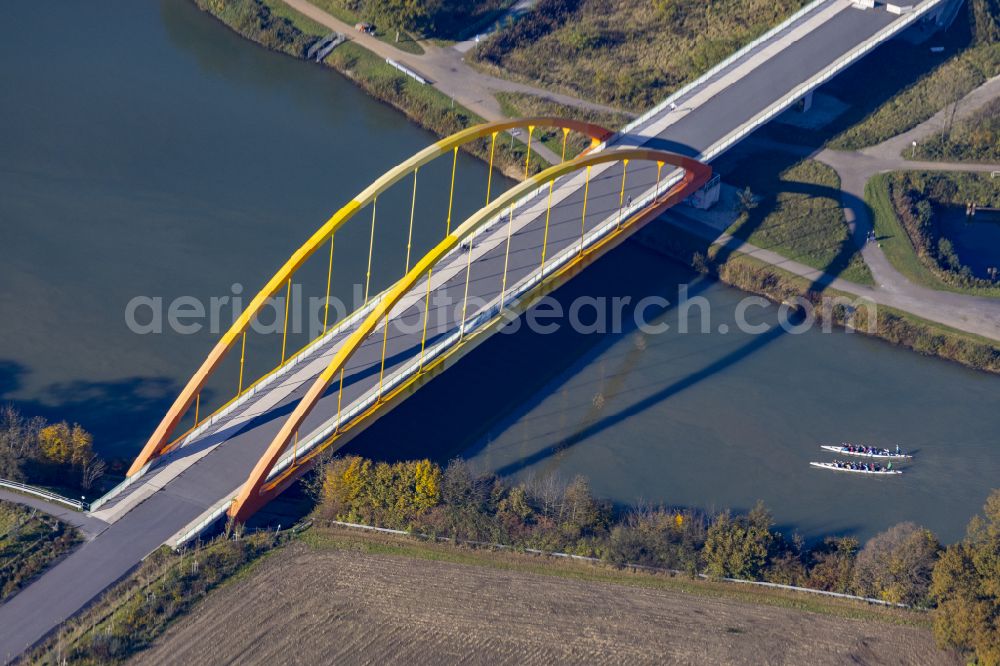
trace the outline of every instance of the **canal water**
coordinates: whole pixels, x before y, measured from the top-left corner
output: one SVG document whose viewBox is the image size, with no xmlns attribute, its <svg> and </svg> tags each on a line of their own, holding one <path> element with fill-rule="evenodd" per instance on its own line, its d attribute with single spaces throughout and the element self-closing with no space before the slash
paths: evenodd
<svg viewBox="0 0 1000 666">
<path fill-rule="evenodd" d="M 216 338 L 210 331 L 137 335 L 126 326 L 125 309 L 134 298 L 249 296 L 321 222 L 383 171 L 434 140 L 395 112 L 374 102 L 331 71 L 264 51 L 239 38 L 183 0 L 85 4 L 66 1 L 10 6 L 11 33 L 0 45 L 0 400 L 13 401 L 28 413 L 77 421 L 94 432 L 106 456 L 132 456 Z M 748 318 L 771 328 L 760 336 L 738 332 L 735 311 L 744 294 L 704 278 L 631 241 L 611 253 L 556 294 L 567 307 L 578 297 L 628 298 L 621 331 L 601 334 L 575 332 L 565 325 L 549 336 L 521 330 L 493 338 L 354 441 L 352 450 L 384 458 L 465 456 L 478 466 L 518 479 L 589 477 L 596 493 L 617 502 L 743 509 L 763 498 L 781 526 L 813 538 L 833 532 L 868 536 L 900 520 L 915 520 L 954 541 L 1000 477 L 1000 380 L 843 331 L 790 334 L 775 326 L 777 307 L 753 307 Z M 829 459 L 817 445 L 845 440 L 904 446 L 918 455 L 900 479 L 857 478 L 808 468 L 808 461 Z M 381 289 L 403 272 L 410 190 L 409 184 L 380 204 L 372 288 Z M 440 237 L 450 164 L 420 170 L 414 253 Z M 652 322 L 669 324 L 667 332 L 643 332 L 633 324 L 633 306 L 645 297 L 659 296 L 675 304 L 680 284 L 707 301 L 711 326 L 681 334 L 676 305 L 649 308 Z M 354 276 L 364 273 L 370 227 L 358 221 L 338 236 L 334 292 L 347 298 Z M 456 190 L 456 217 L 477 207 L 485 192 L 486 167 L 462 156 Z M 250 337 L 248 366 L 260 373 L 279 361 L 280 335 Z M 324 257 L 299 275 L 304 290 L 322 295 L 326 266 Z M 205 398 L 216 403 L 231 395 L 236 377 L 222 373 Z"/>
</svg>

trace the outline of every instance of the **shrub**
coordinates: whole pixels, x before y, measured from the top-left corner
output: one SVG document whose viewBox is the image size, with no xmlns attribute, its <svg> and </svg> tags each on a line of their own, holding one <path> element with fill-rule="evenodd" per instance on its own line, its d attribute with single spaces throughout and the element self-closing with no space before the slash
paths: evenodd
<svg viewBox="0 0 1000 666">
<path fill-rule="evenodd" d="M 808 586 L 817 589 L 840 593 L 847 593 L 851 591 L 854 578 L 854 567 L 858 549 L 858 540 L 850 537 L 827 537 L 820 546 L 814 548 L 810 555 L 812 561 L 808 579 Z"/>
</svg>

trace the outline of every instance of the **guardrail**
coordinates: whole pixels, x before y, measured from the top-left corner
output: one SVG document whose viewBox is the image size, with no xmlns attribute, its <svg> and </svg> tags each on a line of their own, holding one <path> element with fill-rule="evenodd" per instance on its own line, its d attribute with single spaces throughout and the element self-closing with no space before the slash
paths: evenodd
<svg viewBox="0 0 1000 666">
<path fill-rule="evenodd" d="M 561 558 L 597 564 L 608 565 L 607 561 L 599 558 L 554 551 L 549 551 L 531 548 L 523 548 L 506 544 L 452 538 L 394 529 L 377 527 L 363 524 L 336 520 L 330 520 L 329 524 L 355 529 L 415 538 L 438 542 L 445 541 L 500 550 L 518 550 L 530 554 Z M 914 609 L 915 607 L 906 604 L 891 602 L 880 599 L 797 586 L 746 579 L 728 577 L 714 578 L 705 574 L 696 574 L 696 577 L 705 580 L 718 580 L 726 582 L 758 586 L 859 601 L 882 606 Z M 688 571 L 638 564 L 626 563 L 625 567 L 649 572 L 673 575 L 689 575 Z"/>
<path fill-rule="evenodd" d="M 745 123 L 696 158 L 704 162 L 709 162 L 741 139 L 793 105 L 796 101 L 818 87 L 894 35 L 908 27 L 919 18 L 940 4 L 943 0 L 926 0 L 919 8 L 905 15 L 905 17 L 885 27 L 856 48 L 838 59 L 820 73 L 799 86 L 768 109 Z"/>
<path fill-rule="evenodd" d="M 0 488 L 7 488 L 23 494 L 35 496 L 49 501 L 58 503 L 79 511 L 87 511 L 89 506 L 85 501 L 73 500 L 46 490 L 32 486 L 12 481 L 0 479 Z"/>
<path fill-rule="evenodd" d="M 422 358 L 417 358 L 385 379 L 381 387 L 372 387 L 337 418 L 329 420 L 312 436 L 299 442 L 294 449 L 287 452 L 274 466 L 268 476 L 269 481 L 292 464 L 294 459 L 307 453 L 327 439 L 355 417 L 371 407 L 384 395 L 390 393 L 397 386 L 420 372 L 423 367 L 447 351 L 467 334 L 488 325 L 508 307 L 514 304 L 543 280 L 560 270 L 579 253 L 580 244 L 572 243 L 545 264 L 545 268 L 534 273 L 512 286 L 506 293 L 497 297 L 497 302 L 485 310 L 460 323 L 454 331 L 442 340 L 426 350 Z M 640 199 L 622 208 L 621 219 L 627 220 L 644 209 L 664 192 L 669 191 L 683 176 L 683 170 L 679 169 L 667 175 L 658 188 L 652 186 Z M 610 215 L 599 225 L 586 234 L 583 240 L 583 248 L 590 248 L 619 227 L 619 216 L 617 211 Z M 534 198 L 545 195 L 549 188 L 544 184 L 521 200 L 526 206 Z M 504 216 L 502 212 L 483 228 L 488 229 Z"/>
<path fill-rule="evenodd" d="M 386 63 L 399 71 L 412 78 L 423 85 L 427 85 L 428 81 L 423 77 L 404 65 L 390 58 L 386 58 Z"/>
</svg>

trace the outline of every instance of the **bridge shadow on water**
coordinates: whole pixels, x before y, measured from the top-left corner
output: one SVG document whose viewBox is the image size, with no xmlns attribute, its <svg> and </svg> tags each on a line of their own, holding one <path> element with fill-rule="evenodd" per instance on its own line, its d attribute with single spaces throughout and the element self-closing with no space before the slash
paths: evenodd
<svg viewBox="0 0 1000 666">
<path fill-rule="evenodd" d="M 10 403 L 28 417 L 42 417 L 51 422 L 65 421 L 82 425 L 94 436 L 96 449 L 105 457 L 128 459 L 135 454 L 138 439 L 149 433 L 173 401 L 179 389 L 177 383 L 170 378 L 137 376 L 105 381 L 92 381 L 78 380 L 54 383 L 31 392 L 31 397 L 18 397 L 32 369 L 12 360 L 0 360 L 0 403 Z"/>
<path fill-rule="evenodd" d="M 494 437 L 517 423 L 566 382 L 569 377 L 628 336 L 638 334 L 632 307 L 646 296 L 663 296 L 673 301 L 679 284 L 688 283 L 688 298 L 696 297 L 714 282 L 664 257 L 661 262 L 671 270 L 655 272 L 636 270 L 635 252 L 651 252 L 631 240 L 594 263 L 591 267 L 552 294 L 565 311 L 577 297 L 630 297 L 630 306 L 623 311 L 621 332 L 601 334 L 578 333 L 563 325 L 557 332 L 542 336 L 521 325 L 516 332 L 494 336 L 356 438 L 342 452 L 378 459 L 397 460 L 428 457 L 442 463 L 456 456 L 473 457 L 488 445 L 487 432 Z M 550 442 L 535 452 L 492 471 L 507 476 L 556 458 L 562 453 L 632 417 L 650 409 L 736 365 L 782 338 L 787 331 L 774 325 L 766 333 L 753 336 L 738 347 L 708 360 L 704 366 L 660 387 L 613 412 L 600 414 L 568 432 L 549 432 L 542 439 Z M 850 236 L 836 248 L 825 272 L 808 286 L 811 291 L 822 292 L 849 264 L 859 248 Z M 748 216 L 737 235 L 747 239 L 778 206 L 777 196 L 767 196 Z M 840 206 L 840 190 L 809 183 L 781 182 L 781 190 L 830 199 Z M 776 189 L 778 174 L 802 159 L 801 155 L 777 153 L 769 157 L 768 169 L 774 169 Z M 740 153 L 734 150 L 718 168 L 724 177 L 737 171 L 741 161 L 754 158 L 751 149 Z M 708 243 L 687 238 L 691 252 L 707 253 Z M 717 248 L 717 261 L 722 262 L 734 253 L 731 246 Z M 668 305 L 647 321 L 656 322 L 667 316 L 674 305 Z M 663 227 L 656 234 L 675 234 L 673 227 Z"/>
<path fill-rule="evenodd" d="M 539 335 L 521 324 L 516 332 L 494 336 L 352 441 L 344 451 L 381 459 L 431 458 L 443 462 L 459 454 L 473 456 L 486 446 L 486 433 L 503 431 L 516 423 L 565 382 L 569 373 L 597 358 L 627 336 L 637 334 L 632 307 L 624 309 L 620 333 L 580 334 L 563 325 L 555 334 Z M 78 422 L 93 432 L 105 454 L 131 456 L 171 404 L 179 389 L 175 381 L 160 377 L 133 377 L 107 382 L 76 381 L 46 387 L 37 399 L 14 401 L 25 414 Z M 632 306 L 646 296 L 664 296 L 673 302 L 678 284 L 689 282 L 689 297 L 697 296 L 713 282 L 665 258 L 661 261 L 672 266 L 669 271 L 635 271 L 629 259 L 637 252 L 649 252 L 630 241 L 601 259 L 552 295 L 566 310 L 576 297 L 630 297 Z M 706 362 L 704 366 L 610 413 L 602 414 L 524 458 L 495 470 L 505 476 L 546 461 L 730 368 L 782 337 L 783 329 L 775 327 L 738 348 Z M 198 445 L 184 449 L 180 455 L 192 455 L 222 438 L 286 418 L 296 404 L 292 397 L 273 410 L 240 427 L 222 431 Z M 0 400 L 10 400 L 22 386 L 31 369 L 9 360 L 0 362 Z M 857 247 L 844 242 L 825 275 L 811 286 L 820 292 L 849 262 Z M 776 197 L 767 196 L 737 233 L 742 239 L 750 235 L 776 207 Z M 784 190 L 839 200 L 840 191 L 806 183 L 780 183 Z M 728 154 L 717 167 L 724 174 L 737 171 L 740 161 L 754 158 L 750 150 Z M 349 374 L 345 387 L 378 373 L 377 366 Z M 388 359 L 387 367 L 414 356 L 415 348 L 401 350 Z M 776 174 L 802 157 L 787 154 L 787 164 L 769 162 Z M 672 305 L 657 313 L 656 319 L 666 316 Z M 691 248 L 705 254 L 706 244 Z M 720 248 L 720 259 L 732 251 Z M 326 394 L 331 396 L 338 388 L 331 385 Z M 656 147 L 677 150 L 678 145 Z"/>
</svg>

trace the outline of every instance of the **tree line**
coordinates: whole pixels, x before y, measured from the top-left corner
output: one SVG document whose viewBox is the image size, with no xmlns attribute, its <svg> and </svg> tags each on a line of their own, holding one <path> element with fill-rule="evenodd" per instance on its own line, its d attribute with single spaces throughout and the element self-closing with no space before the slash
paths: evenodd
<svg viewBox="0 0 1000 666">
<path fill-rule="evenodd" d="M 93 437 L 78 424 L 71 424 L 67 422 L 51 423 L 41 417 L 25 417 L 11 404 L 0 407 L 0 478 L 16 482 L 40 485 L 47 485 L 86 491 L 91 489 L 107 470 L 107 463 L 93 451 Z"/>
<path fill-rule="evenodd" d="M 981 516 L 972 520 L 965 540 L 944 548 L 931 531 L 909 522 L 898 524 L 862 543 L 852 537 L 829 537 L 809 548 L 798 535 L 790 538 L 775 530 L 771 514 L 761 502 L 745 515 L 728 511 L 712 515 L 689 509 L 649 506 L 619 510 L 594 496 L 583 476 L 564 483 L 550 477 L 511 485 L 493 474 L 480 474 L 458 459 L 443 467 L 427 460 L 387 463 L 351 456 L 331 459 L 322 464 L 308 486 L 318 500 L 317 517 L 405 530 L 435 537 L 500 544 L 595 557 L 615 565 L 647 566 L 723 578 L 729 577 L 787 584 L 868 597 L 917 607 L 934 608 L 934 632 L 941 645 L 961 648 L 975 653 L 981 664 L 1000 664 L 1000 490 L 992 492 Z"/>
</svg>

